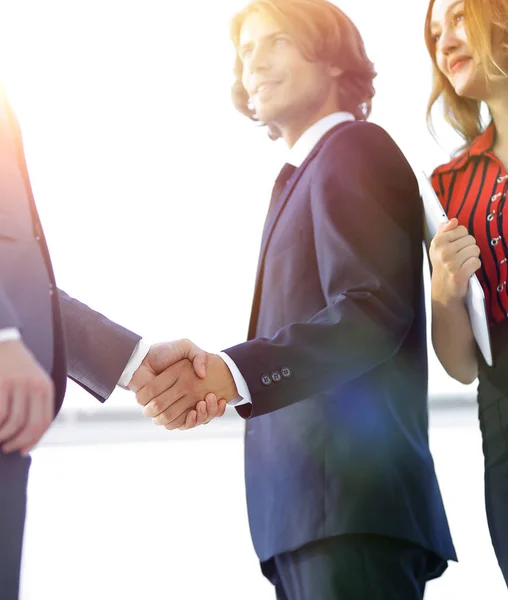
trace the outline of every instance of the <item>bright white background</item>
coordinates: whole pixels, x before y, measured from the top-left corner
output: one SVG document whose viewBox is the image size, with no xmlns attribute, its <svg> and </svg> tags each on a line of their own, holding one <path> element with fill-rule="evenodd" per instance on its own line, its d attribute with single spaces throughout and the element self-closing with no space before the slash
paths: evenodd
<svg viewBox="0 0 508 600">
<path fill-rule="evenodd" d="M 31 178 L 60 287 L 129 328 L 154 341 L 187 336 L 212 352 L 245 339 L 260 237 L 272 183 L 284 159 L 284 146 L 270 142 L 264 132 L 233 110 L 229 100 L 233 56 L 228 37 L 228 20 L 243 0 L 178 2 L 151 0 L 0 0 L 0 71 L 21 122 Z M 271 592 L 259 574 L 248 536 L 242 486 L 241 423 L 230 421 L 228 425 L 211 424 L 206 435 L 201 432 L 170 438 L 137 422 L 131 433 L 151 443 L 124 444 L 126 432 L 111 424 L 112 445 L 84 445 L 84 440 L 108 438 L 94 426 L 73 430 L 75 446 L 47 445 L 34 453 L 26 552 L 23 600 L 105 598 L 203 598 L 216 594 L 226 598 L 271 598 Z M 430 68 L 423 40 L 424 0 L 343 0 L 339 4 L 358 25 L 379 74 L 372 120 L 388 129 L 415 168 L 428 170 L 449 157 L 426 132 L 425 109 L 430 87 Z M 478 598 L 485 576 L 494 583 L 488 599 L 494 600 L 499 578 L 486 533 L 482 504 L 480 444 L 473 412 L 463 425 L 441 416 L 433 441 L 456 538 L 469 560 L 434 585 L 434 598 L 448 598 L 459 590 Z M 130 395 L 118 390 L 104 408 L 71 383 L 63 412 L 66 416 L 79 409 L 94 413 L 128 407 L 138 410 Z M 431 394 L 471 396 L 474 390 L 451 382 L 431 354 Z M 483 575 L 472 568 L 481 549 Z M 191 565 L 209 557 L 203 567 Z M 190 578 L 196 589 L 183 587 Z M 153 580 L 153 567 L 163 569 Z"/>
<path fill-rule="evenodd" d="M 273 181 L 284 159 L 284 145 L 270 142 L 264 132 L 234 110 L 230 102 L 233 56 L 228 34 L 230 16 L 245 3 L 241 0 L 170 2 L 162 0 L 3 0 L 0 22 L 0 67 L 23 128 L 28 163 L 35 195 L 47 235 L 59 286 L 113 319 L 155 341 L 186 336 L 214 351 L 245 339 L 261 232 Z M 390 132 L 415 168 L 430 170 L 448 157 L 426 132 L 425 109 L 430 87 L 430 68 L 421 31 L 427 2 L 399 0 L 344 0 L 340 5 L 358 25 L 379 74 L 372 118 Z M 452 383 L 432 359 L 431 390 L 452 393 L 461 387 Z M 80 399 L 88 407 L 92 401 L 80 390 L 68 397 L 67 408 Z"/>
</svg>

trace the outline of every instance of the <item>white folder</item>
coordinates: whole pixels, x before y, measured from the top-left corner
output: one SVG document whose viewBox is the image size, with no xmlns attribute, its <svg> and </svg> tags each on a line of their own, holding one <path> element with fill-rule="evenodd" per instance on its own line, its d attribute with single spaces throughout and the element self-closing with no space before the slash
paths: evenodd
<svg viewBox="0 0 508 600">
<path fill-rule="evenodd" d="M 484 293 L 476 274 L 473 274 L 470 279 L 466 302 L 473 333 L 477 344 L 486 362 L 489 366 L 493 365 L 490 334 L 490 329 L 488 320 Z M 432 239 L 435 235 L 440 224 L 447 222 L 448 218 L 427 176 L 422 172 L 419 178 L 419 185 L 424 207 L 425 215 L 425 240 L 428 251 Z"/>
</svg>

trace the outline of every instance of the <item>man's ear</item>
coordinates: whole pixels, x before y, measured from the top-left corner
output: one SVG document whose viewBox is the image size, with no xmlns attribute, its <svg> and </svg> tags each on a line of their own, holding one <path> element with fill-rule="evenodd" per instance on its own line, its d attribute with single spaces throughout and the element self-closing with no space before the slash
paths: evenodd
<svg viewBox="0 0 508 600">
<path fill-rule="evenodd" d="M 330 76 L 335 77 L 339 77 L 343 74 L 344 70 L 339 67 L 335 65 L 330 65 L 329 68 L 329 72 Z"/>
</svg>

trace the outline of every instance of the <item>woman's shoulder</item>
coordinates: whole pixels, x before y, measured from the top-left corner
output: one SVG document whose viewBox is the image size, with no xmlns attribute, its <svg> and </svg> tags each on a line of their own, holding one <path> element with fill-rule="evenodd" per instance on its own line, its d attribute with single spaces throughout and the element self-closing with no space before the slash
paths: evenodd
<svg viewBox="0 0 508 600">
<path fill-rule="evenodd" d="M 469 158 L 469 149 L 466 149 L 456 155 L 449 161 L 436 167 L 432 173 L 432 178 L 437 177 L 440 175 L 461 169 L 467 162 Z"/>
<path fill-rule="evenodd" d="M 433 173 L 433 177 L 456 171 L 465 171 L 468 164 L 476 157 L 481 157 L 488 153 L 493 147 L 495 136 L 495 130 L 494 123 L 492 122 L 478 134 L 476 138 L 469 143 L 467 147 L 463 148 L 460 152 L 456 153 L 452 159 L 436 168 Z"/>
</svg>

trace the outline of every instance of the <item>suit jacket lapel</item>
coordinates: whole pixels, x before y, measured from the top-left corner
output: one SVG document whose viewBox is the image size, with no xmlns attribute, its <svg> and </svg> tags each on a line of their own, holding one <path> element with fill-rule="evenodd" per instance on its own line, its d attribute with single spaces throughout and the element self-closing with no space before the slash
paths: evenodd
<svg viewBox="0 0 508 600">
<path fill-rule="evenodd" d="M 278 200 L 268 213 L 266 219 L 263 231 L 258 263 L 258 267 L 256 277 L 256 287 L 259 278 L 264 260 L 264 257 L 275 225 L 283 209 L 287 202 L 294 187 L 304 171 L 305 162 L 300 168 L 297 168 L 290 178 L 282 191 Z"/>
<path fill-rule="evenodd" d="M 279 200 L 268 214 L 264 227 L 256 277 L 254 296 L 248 333 L 248 339 L 252 339 L 255 335 L 261 292 L 261 286 L 266 252 L 276 224 L 295 186 L 307 167 L 315 157 L 329 136 L 338 129 L 351 123 L 351 121 L 341 123 L 333 128 L 322 137 L 299 168 L 293 173 L 281 194 Z"/>
<path fill-rule="evenodd" d="M 319 142 L 304 162 L 293 174 L 288 181 L 280 196 L 278 201 L 268 213 L 263 232 L 256 277 L 255 288 L 248 333 L 248 339 L 254 338 L 257 325 L 257 320 L 261 295 L 261 285 L 263 274 L 266 252 L 276 224 L 295 186 L 309 164 L 318 151 L 321 144 Z"/>
</svg>

